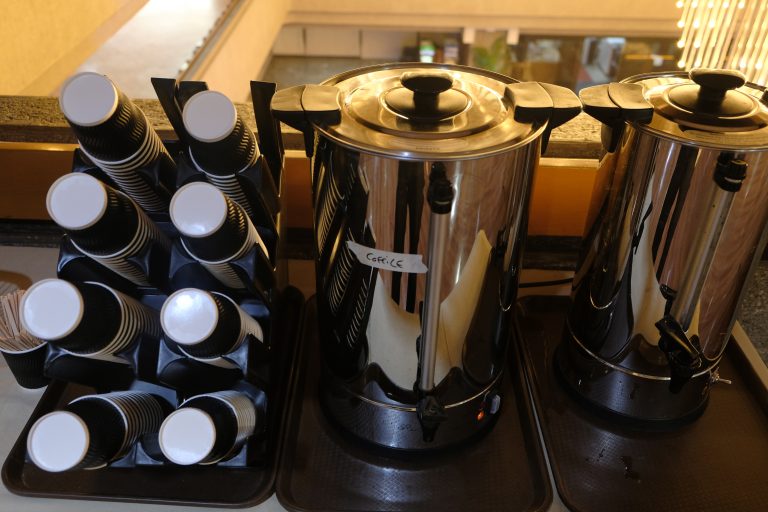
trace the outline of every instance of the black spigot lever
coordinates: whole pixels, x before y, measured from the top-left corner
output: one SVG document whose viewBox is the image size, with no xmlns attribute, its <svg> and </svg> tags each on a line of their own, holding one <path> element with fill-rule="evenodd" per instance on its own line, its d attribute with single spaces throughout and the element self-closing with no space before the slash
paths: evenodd
<svg viewBox="0 0 768 512">
<path fill-rule="evenodd" d="M 426 442 L 432 442 L 440 425 L 447 419 L 445 408 L 433 395 L 426 395 L 421 398 L 417 405 L 417 416 L 422 427 L 423 439 Z"/>
<path fill-rule="evenodd" d="M 658 347 L 666 355 L 670 368 L 670 392 L 675 394 L 680 392 L 682 388 L 703 366 L 703 354 L 695 339 L 689 339 L 682 327 L 675 318 L 668 314 L 655 324 L 659 330 L 660 336 Z"/>
</svg>

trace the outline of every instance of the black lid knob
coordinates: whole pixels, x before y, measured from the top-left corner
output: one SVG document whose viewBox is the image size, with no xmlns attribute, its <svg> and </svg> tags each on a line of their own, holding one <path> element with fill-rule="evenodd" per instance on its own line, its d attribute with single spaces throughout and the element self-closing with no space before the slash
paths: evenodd
<svg viewBox="0 0 768 512">
<path fill-rule="evenodd" d="M 406 117 L 411 121 L 425 123 L 436 123 L 456 115 L 463 111 L 469 103 L 467 96 L 458 90 L 453 89 L 454 80 L 450 74 L 441 72 L 419 72 L 404 72 L 399 79 L 403 87 L 390 90 L 385 97 L 386 104 L 394 111 Z"/>
<path fill-rule="evenodd" d="M 423 94 L 436 95 L 448 90 L 453 86 L 454 79 L 447 73 L 435 73 L 405 72 L 400 78 L 402 85 L 413 92 L 419 94 Z"/>
<path fill-rule="evenodd" d="M 698 68 L 690 71 L 689 75 L 690 79 L 700 86 L 699 93 L 699 101 L 721 101 L 725 96 L 728 91 L 743 86 L 746 82 L 744 75 L 737 71 L 733 70 L 722 70 L 703 68 Z"/>
<path fill-rule="evenodd" d="M 694 83 L 683 84 L 672 87 L 668 93 L 670 102 L 677 107 L 685 110 L 697 116 L 706 116 L 708 125 L 712 123 L 712 119 L 717 118 L 727 119 L 745 116 L 754 110 L 757 101 L 749 95 L 736 90 L 746 83 L 744 76 L 736 70 L 720 70 L 699 68 L 690 71 L 689 76 Z"/>
</svg>

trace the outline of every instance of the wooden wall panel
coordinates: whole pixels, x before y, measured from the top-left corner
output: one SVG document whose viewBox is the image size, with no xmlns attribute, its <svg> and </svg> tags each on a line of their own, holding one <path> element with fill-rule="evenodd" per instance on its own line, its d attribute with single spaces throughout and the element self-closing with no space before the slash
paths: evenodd
<svg viewBox="0 0 768 512">
<path fill-rule="evenodd" d="M 72 144 L 0 143 L 0 219 L 20 219 L 43 220 L 49 218 L 45 209 L 45 196 L 48 188 L 55 179 L 69 171 L 73 151 L 76 146 Z M 547 236 L 581 236 L 587 212 L 596 170 L 597 161 L 584 159 L 541 158 L 540 167 L 534 181 L 529 230 L 529 234 Z M 286 166 L 283 185 L 283 194 L 288 212 L 288 227 L 312 229 L 309 163 L 302 151 L 287 151 L 286 156 Z"/>
<path fill-rule="evenodd" d="M 78 146 L 70 144 L 17 143 L 0 143 L 0 219 L 49 219 L 45 205 L 45 199 L 48 188 L 56 179 L 69 171 L 71 167 L 73 150 Z"/>
<path fill-rule="evenodd" d="M 529 235 L 550 236 L 582 236 L 597 169 L 597 160 L 576 159 L 542 158 L 538 171 L 534 178 L 529 223 Z"/>
</svg>

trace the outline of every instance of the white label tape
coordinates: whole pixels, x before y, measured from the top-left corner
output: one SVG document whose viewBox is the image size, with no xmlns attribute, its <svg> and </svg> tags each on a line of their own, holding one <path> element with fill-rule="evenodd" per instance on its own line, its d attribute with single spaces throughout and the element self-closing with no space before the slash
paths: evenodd
<svg viewBox="0 0 768 512">
<path fill-rule="evenodd" d="M 409 273 L 426 273 L 428 269 L 422 260 L 422 255 L 418 254 L 405 254 L 379 250 L 362 245 L 352 241 L 347 241 L 347 246 L 355 255 L 360 263 L 371 267 L 398 272 Z"/>
</svg>

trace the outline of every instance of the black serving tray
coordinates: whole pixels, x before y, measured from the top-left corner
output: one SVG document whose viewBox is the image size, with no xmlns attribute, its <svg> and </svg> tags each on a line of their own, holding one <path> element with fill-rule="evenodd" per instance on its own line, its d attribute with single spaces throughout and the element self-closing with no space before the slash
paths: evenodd
<svg viewBox="0 0 768 512">
<path fill-rule="evenodd" d="M 421 511 L 433 509 L 443 512 L 518 511 L 536 511 L 546 509 L 552 501 L 552 495 L 543 454 L 519 360 L 515 356 L 504 381 L 502 407 L 496 424 L 488 434 L 461 447 L 438 453 L 410 455 L 394 454 L 345 436 L 334 426 L 328 423 L 319 403 L 318 388 L 321 373 L 319 347 L 317 336 L 317 310 L 314 298 L 307 303 L 302 346 L 290 407 L 290 415 L 276 485 L 277 500 L 288 509 L 298 511 L 320 510 L 329 511 Z"/>
<path fill-rule="evenodd" d="M 731 385 L 717 384 L 711 390 L 709 402 L 701 417 L 681 427 L 652 431 L 620 424 L 614 419 L 588 409 L 563 387 L 553 366 L 554 350 L 560 342 L 569 301 L 568 297 L 534 296 L 519 300 L 517 313 L 519 340 L 525 354 L 525 363 L 556 486 L 563 503 L 575 512 L 601 511 L 643 512 L 651 510 L 684 512 L 765 511 L 768 506 L 768 393 L 737 344 L 731 340 L 720 367 L 721 378 L 733 380 Z"/>
<path fill-rule="evenodd" d="M 288 408 L 289 386 L 293 379 L 300 340 L 299 332 L 302 321 L 304 297 L 296 288 L 288 287 L 282 293 L 281 303 L 272 316 L 272 345 L 275 350 L 275 375 L 277 379 L 271 387 L 263 463 L 254 466 L 230 467 L 221 464 L 209 466 L 139 465 L 132 467 L 109 467 L 97 470 L 50 473 L 38 469 L 26 458 L 26 437 L 33 423 L 44 414 L 60 408 L 76 397 L 94 392 L 93 388 L 59 381 L 50 384 L 10 452 L 2 469 L 2 482 L 13 493 L 25 496 L 93 500 L 235 508 L 254 506 L 264 501 L 272 494 Z"/>
</svg>

